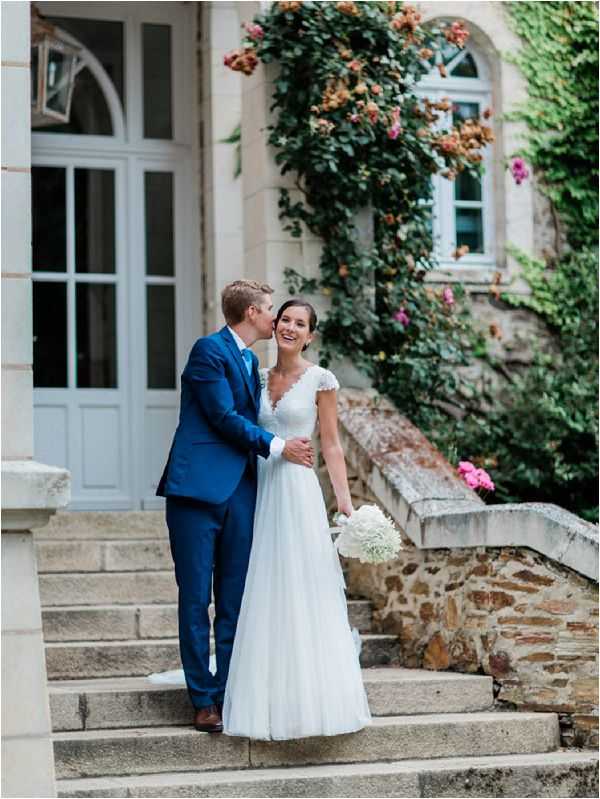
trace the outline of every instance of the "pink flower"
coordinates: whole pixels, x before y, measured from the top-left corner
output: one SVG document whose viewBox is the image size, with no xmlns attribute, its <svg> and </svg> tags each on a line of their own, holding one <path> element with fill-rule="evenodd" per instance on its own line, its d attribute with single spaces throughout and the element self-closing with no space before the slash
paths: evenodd
<svg viewBox="0 0 600 799">
<path fill-rule="evenodd" d="M 459 461 L 458 471 L 468 486 L 474 490 L 481 488 L 487 491 L 495 491 L 495 485 L 487 472 L 483 469 L 477 468 L 469 461 Z"/>
<path fill-rule="evenodd" d="M 410 323 L 410 318 L 402 307 L 394 314 L 393 318 L 405 327 L 407 327 Z"/>
<path fill-rule="evenodd" d="M 351 122 L 356 124 L 357 123 L 360 121 L 360 115 L 355 113 L 353 114 L 351 114 L 349 118 Z"/>
<path fill-rule="evenodd" d="M 264 31 L 262 27 L 258 24 L 252 23 L 246 23 L 244 27 L 248 34 L 249 38 L 255 41 L 263 39 L 264 35 Z"/>
<path fill-rule="evenodd" d="M 392 126 L 392 127 L 388 129 L 387 134 L 389 139 L 393 140 L 397 139 L 401 131 L 401 126 L 397 123 Z"/>
<path fill-rule="evenodd" d="M 517 185 L 520 185 L 529 175 L 529 171 L 527 168 L 523 159 L 519 157 L 513 159 L 511 167 L 511 171 Z"/>
<path fill-rule="evenodd" d="M 468 486 L 472 489 L 477 489 L 479 486 L 479 481 L 477 477 L 474 472 L 469 472 L 463 477 Z"/>
<path fill-rule="evenodd" d="M 489 475 L 485 470 L 481 469 L 477 469 L 475 473 L 479 482 L 479 486 L 485 490 L 495 491 L 495 486 L 491 479 Z"/>
<path fill-rule="evenodd" d="M 452 306 L 455 302 L 453 291 L 451 287 L 446 287 L 443 291 L 442 296 L 444 303 L 448 306 Z"/>
<path fill-rule="evenodd" d="M 476 471 L 476 467 L 469 461 L 460 461 L 458 467 L 458 472 L 462 477 L 468 473 Z"/>
</svg>

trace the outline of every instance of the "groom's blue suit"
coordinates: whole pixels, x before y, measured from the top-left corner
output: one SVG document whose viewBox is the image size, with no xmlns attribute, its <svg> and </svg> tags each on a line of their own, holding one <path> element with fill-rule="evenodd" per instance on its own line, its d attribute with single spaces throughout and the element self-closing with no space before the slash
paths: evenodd
<svg viewBox="0 0 600 799">
<path fill-rule="evenodd" d="M 179 629 L 181 658 L 192 703 L 199 708 L 222 702 L 249 560 L 256 498 L 256 456 L 269 457 L 272 434 L 257 426 L 260 389 L 257 358 L 253 353 L 250 373 L 231 332 L 226 328 L 196 341 L 181 378 L 181 400 L 179 421 L 165 469 L 156 493 L 167 498 L 166 513 L 179 593 Z M 210 626 L 208 611 L 213 587 L 215 606 L 214 624 L 217 670 L 214 677 L 209 670 L 209 648 Z"/>
</svg>

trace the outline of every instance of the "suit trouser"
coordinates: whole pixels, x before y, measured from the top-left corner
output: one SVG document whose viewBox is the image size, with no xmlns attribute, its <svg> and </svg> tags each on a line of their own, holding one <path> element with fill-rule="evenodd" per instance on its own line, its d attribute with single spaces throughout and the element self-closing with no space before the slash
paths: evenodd
<svg viewBox="0 0 600 799">
<path fill-rule="evenodd" d="M 179 593 L 179 633 L 181 658 L 189 694 L 193 705 L 199 708 L 223 701 L 236 627 L 240 609 L 250 554 L 256 498 L 256 475 L 251 468 L 247 467 L 233 495 L 222 504 L 210 504 L 191 499 L 169 496 L 166 502 L 166 516 Z M 211 587 L 214 594 L 215 606 L 214 632 L 217 670 L 214 676 L 209 670 L 210 642 L 209 606 L 211 601 Z"/>
</svg>

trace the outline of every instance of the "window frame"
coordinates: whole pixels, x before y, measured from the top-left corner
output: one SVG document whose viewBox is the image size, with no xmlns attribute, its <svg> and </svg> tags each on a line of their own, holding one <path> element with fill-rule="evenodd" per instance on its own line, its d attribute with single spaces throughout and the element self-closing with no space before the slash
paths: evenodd
<svg viewBox="0 0 600 799">
<path fill-rule="evenodd" d="M 463 273 L 495 269 L 497 261 L 497 246 L 495 232 L 494 181 L 493 177 L 494 161 L 494 143 L 482 149 L 484 173 L 481 177 L 481 202 L 474 203 L 473 207 L 482 207 L 483 253 L 467 253 L 457 261 L 451 256 L 456 247 L 456 219 L 455 182 L 437 174 L 432 177 L 432 206 L 433 210 L 432 227 L 437 270 L 450 270 Z M 469 42 L 446 66 L 449 76 L 442 79 L 436 66 L 416 85 L 415 90 L 418 97 L 428 98 L 434 103 L 446 97 L 453 103 L 460 102 L 479 103 L 480 112 L 492 105 L 492 85 L 488 65 L 479 52 Z M 450 72 L 468 52 L 477 66 L 478 78 L 453 77 Z M 437 125 L 441 128 L 450 127 L 452 111 L 441 112 Z M 468 201 L 459 201 L 463 207 L 468 207 Z"/>
</svg>

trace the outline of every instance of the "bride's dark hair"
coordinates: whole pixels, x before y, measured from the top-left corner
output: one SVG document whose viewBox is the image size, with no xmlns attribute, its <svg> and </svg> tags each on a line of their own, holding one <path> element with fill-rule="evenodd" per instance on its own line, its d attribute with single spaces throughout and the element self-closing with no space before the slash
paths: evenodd
<svg viewBox="0 0 600 799">
<path fill-rule="evenodd" d="M 295 298 L 284 302 L 278 310 L 274 324 L 274 329 L 276 329 L 283 314 L 289 307 L 300 307 L 304 308 L 308 311 L 309 321 L 309 329 L 312 334 L 315 330 L 318 323 L 316 311 L 312 305 L 307 301 L 301 298 Z M 302 351 L 308 349 L 309 344 L 305 344 Z"/>
</svg>

